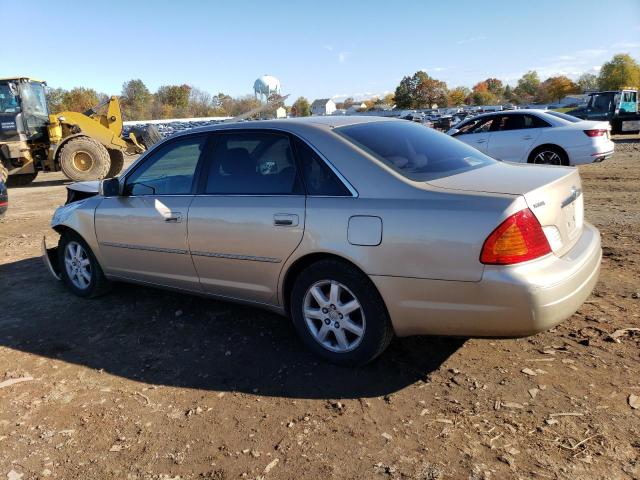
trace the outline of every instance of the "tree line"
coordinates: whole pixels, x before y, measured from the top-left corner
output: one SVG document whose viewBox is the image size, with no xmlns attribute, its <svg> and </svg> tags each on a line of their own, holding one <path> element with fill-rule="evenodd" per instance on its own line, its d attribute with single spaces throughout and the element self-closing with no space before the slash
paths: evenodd
<svg viewBox="0 0 640 480">
<path fill-rule="evenodd" d="M 460 86 L 449 89 L 445 82 L 431 77 L 425 71 L 419 71 L 410 76 L 406 76 L 401 80 L 394 93 L 381 98 L 375 97 L 365 101 L 366 109 L 375 109 L 381 105 L 394 106 L 401 109 L 423 109 L 430 108 L 434 105 L 455 107 L 465 105 L 493 105 L 510 103 L 518 105 L 536 103 L 548 104 L 558 102 L 567 95 L 599 90 L 618 90 L 624 88 L 640 88 L 640 64 L 628 54 L 618 54 L 603 65 L 598 75 L 586 72 L 575 81 L 563 75 L 554 76 L 542 81 L 536 71 L 526 72 L 517 82 L 515 88 L 503 83 L 500 79 L 491 77 L 477 83 L 471 88 Z M 293 105 L 292 112 L 310 116 L 309 102 L 301 96 Z M 337 104 L 337 108 L 346 108 L 355 103 L 351 97 Z"/>
<path fill-rule="evenodd" d="M 353 105 L 363 110 L 394 107 L 404 109 L 429 108 L 433 105 L 444 106 L 546 103 L 558 102 L 567 95 L 594 90 L 617 90 L 625 87 L 640 88 L 640 64 L 628 54 L 618 54 L 603 65 L 598 75 L 586 73 L 574 81 L 563 75 L 555 76 L 542 81 L 536 71 L 530 71 L 524 74 L 513 88 L 499 79 L 491 77 L 479 82 L 471 88 L 459 86 L 450 89 L 444 81 L 433 78 L 422 70 L 402 79 L 393 94 L 357 102 L 352 97 L 337 103 L 336 107 L 346 109 Z M 119 97 L 125 120 L 137 120 L 221 116 L 236 116 L 259 106 L 260 102 L 251 95 L 232 97 L 223 93 L 214 95 L 186 84 L 161 86 L 153 94 L 141 79 L 133 79 L 124 83 Z M 52 114 L 64 111 L 85 111 L 109 97 L 91 88 L 77 87 L 69 90 L 58 88 L 49 89 L 48 96 L 49 107 Z M 307 116 L 311 114 L 310 102 L 304 97 L 299 97 L 289 110 L 292 116 Z"/>
<path fill-rule="evenodd" d="M 124 83 L 119 97 L 124 120 L 140 120 L 222 116 L 235 116 L 248 111 L 259 106 L 259 102 L 252 94 L 235 98 L 223 93 L 214 95 L 186 84 L 178 85 L 165 85 L 158 88 L 156 92 L 152 93 L 141 79 L 133 79 Z M 73 111 L 84 112 L 107 99 L 108 95 L 89 88 L 78 87 L 68 90 L 57 88 L 49 89 L 47 97 L 50 111 L 54 113 L 65 111 Z"/>
</svg>

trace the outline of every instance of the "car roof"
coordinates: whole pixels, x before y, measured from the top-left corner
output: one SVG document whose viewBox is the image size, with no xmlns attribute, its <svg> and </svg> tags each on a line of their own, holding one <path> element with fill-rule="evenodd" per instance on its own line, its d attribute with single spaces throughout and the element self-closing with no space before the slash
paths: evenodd
<svg viewBox="0 0 640 480">
<path fill-rule="evenodd" d="M 190 133 L 200 133 L 205 132 L 238 129 L 273 129 L 293 131 L 299 126 L 305 126 L 322 130 L 330 130 L 334 128 L 350 125 L 361 124 L 385 121 L 385 122 L 402 121 L 398 119 L 386 117 L 370 116 L 313 116 L 309 117 L 300 117 L 284 119 L 249 121 L 234 121 L 226 122 L 190 129 L 179 133 L 178 135 Z"/>
</svg>

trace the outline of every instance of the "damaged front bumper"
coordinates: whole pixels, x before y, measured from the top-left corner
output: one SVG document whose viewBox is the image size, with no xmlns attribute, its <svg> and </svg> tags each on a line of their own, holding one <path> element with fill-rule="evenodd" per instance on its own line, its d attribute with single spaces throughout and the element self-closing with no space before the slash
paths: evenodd
<svg viewBox="0 0 640 480">
<path fill-rule="evenodd" d="M 46 241 L 46 237 L 43 236 L 42 245 L 42 257 L 43 261 L 51 275 L 57 280 L 61 280 L 59 264 L 58 260 L 57 247 L 47 248 Z"/>
</svg>

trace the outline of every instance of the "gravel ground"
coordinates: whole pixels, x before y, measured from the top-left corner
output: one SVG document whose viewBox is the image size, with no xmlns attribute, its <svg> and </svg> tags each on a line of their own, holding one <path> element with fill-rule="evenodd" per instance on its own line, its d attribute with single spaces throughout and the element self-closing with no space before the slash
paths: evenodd
<svg viewBox="0 0 640 480">
<path fill-rule="evenodd" d="M 11 207 L 0 229 L 0 478 L 119 479 L 295 479 L 306 478 L 411 479 L 625 479 L 640 478 L 640 331 L 617 331 L 640 326 L 640 138 L 617 139 L 615 157 L 603 163 L 581 167 L 587 216 L 603 233 L 604 258 L 600 281 L 591 297 L 572 318 L 550 331 L 525 339 L 495 340 L 420 337 L 394 340 L 388 352 L 366 369 L 345 369 L 322 363 L 305 351 L 287 320 L 260 310 L 136 286 L 119 285 L 107 296 L 93 300 L 77 299 L 47 275 L 39 257 L 41 236 L 58 241 L 48 226 L 54 208 L 65 200 L 64 181 L 59 174 L 41 175 L 32 186 L 10 190 Z"/>
</svg>

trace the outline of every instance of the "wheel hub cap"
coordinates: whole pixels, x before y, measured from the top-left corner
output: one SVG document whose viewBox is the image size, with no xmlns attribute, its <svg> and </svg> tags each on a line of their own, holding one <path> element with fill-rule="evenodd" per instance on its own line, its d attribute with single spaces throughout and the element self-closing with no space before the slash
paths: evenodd
<svg viewBox="0 0 640 480">
<path fill-rule="evenodd" d="M 91 265 L 87 252 L 85 250 L 78 242 L 72 241 L 67 244 L 64 253 L 64 260 L 66 272 L 69 279 L 74 286 L 79 289 L 84 290 L 88 288 L 90 284 L 92 276 Z"/>
<path fill-rule="evenodd" d="M 354 294 L 344 285 L 338 282 L 330 280 L 322 280 L 312 285 L 304 296 L 303 314 L 306 325 L 313 338 L 324 348 L 333 352 L 342 353 L 352 351 L 360 345 L 364 337 L 365 327 L 365 317 L 361 304 Z"/>
<path fill-rule="evenodd" d="M 73 159 L 73 166 L 78 170 L 85 172 L 91 169 L 93 165 L 93 160 L 90 154 L 83 151 L 79 151 L 74 154 Z"/>
</svg>

